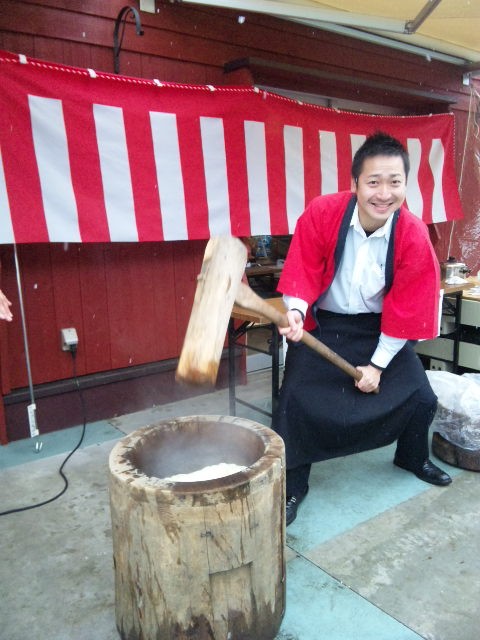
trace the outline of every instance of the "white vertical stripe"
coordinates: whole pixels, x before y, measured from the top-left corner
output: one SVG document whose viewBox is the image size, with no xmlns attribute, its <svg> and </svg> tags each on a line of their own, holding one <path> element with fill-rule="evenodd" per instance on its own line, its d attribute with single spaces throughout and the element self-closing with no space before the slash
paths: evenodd
<svg viewBox="0 0 480 640">
<path fill-rule="evenodd" d="M 183 240 L 188 239 L 188 234 L 185 197 L 182 173 L 176 114 L 170 113 L 151 112 L 150 115 L 156 171 L 162 218 L 163 231 L 165 240 Z"/>
<path fill-rule="evenodd" d="M 45 218 L 50 242 L 77 242 L 81 241 L 78 219 L 78 214 L 71 176 L 66 129 L 63 115 L 62 104 L 60 100 L 28 95 L 32 128 L 33 140 L 40 182 Z"/>
<path fill-rule="evenodd" d="M 286 125 L 284 129 L 285 165 L 286 193 L 286 209 L 289 229 L 289 233 L 293 233 L 298 219 L 305 207 L 304 167 L 303 148 L 303 130 L 297 127 Z"/>
<path fill-rule="evenodd" d="M 230 235 L 231 231 L 226 156 L 223 123 L 222 118 L 200 117 L 200 123 L 205 173 L 209 226 L 211 236 Z"/>
<path fill-rule="evenodd" d="M 2 156 L 0 148 L 0 243 L 4 243 L 6 244 L 15 242 L 14 236 L 8 197 Z"/>
<path fill-rule="evenodd" d="M 267 169 L 267 159 L 265 133 L 265 126 L 263 122 L 245 121 L 244 125 L 245 135 L 247 173 L 249 200 L 251 231 L 252 235 L 269 235 L 271 231 L 270 226 L 270 216 Z"/>
<path fill-rule="evenodd" d="M 419 139 L 408 138 L 407 141 L 407 148 L 410 160 L 410 172 L 407 180 L 406 203 L 410 211 L 421 219 L 423 214 L 423 198 L 418 179 L 421 156 L 422 152 L 421 143 Z"/>
<path fill-rule="evenodd" d="M 118 107 L 94 104 L 93 109 L 103 186 L 106 212 L 110 235 L 112 241 L 138 241 L 138 233 L 136 224 L 134 204 L 130 170 L 122 109 Z"/>
<path fill-rule="evenodd" d="M 337 153 L 336 139 L 335 132 L 325 131 L 319 131 L 320 145 L 320 159 L 321 181 L 321 194 L 324 195 L 338 192 L 338 176 Z"/>
<path fill-rule="evenodd" d="M 443 191 L 442 177 L 443 173 L 445 158 L 443 145 L 441 139 L 434 139 L 432 141 L 429 157 L 429 161 L 433 176 L 434 181 L 434 185 L 432 201 L 432 218 L 433 222 L 443 222 L 447 220 Z"/>
<path fill-rule="evenodd" d="M 351 146 L 352 162 L 356 152 L 365 141 L 366 140 L 366 136 L 365 135 L 355 134 L 351 134 L 350 137 L 351 142 Z"/>
</svg>

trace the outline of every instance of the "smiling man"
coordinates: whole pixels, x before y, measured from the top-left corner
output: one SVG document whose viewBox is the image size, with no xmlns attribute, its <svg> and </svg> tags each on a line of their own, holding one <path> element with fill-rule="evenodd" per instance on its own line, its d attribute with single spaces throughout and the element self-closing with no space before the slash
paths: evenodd
<svg viewBox="0 0 480 640">
<path fill-rule="evenodd" d="M 443 486 L 451 483 L 451 478 L 429 460 L 428 431 L 436 410 L 437 401 L 418 357 L 413 350 L 412 341 L 434 338 L 438 333 L 439 293 L 439 267 L 425 224 L 409 211 L 404 204 L 409 166 L 408 153 L 399 141 L 384 133 L 376 133 L 366 139 L 355 155 L 352 165 L 352 191 L 317 197 L 311 202 L 298 221 L 279 284 L 288 312 L 289 327 L 279 330 L 289 340 L 284 379 L 272 425 L 285 441 L 287 469 L 286 525 L 295 519 L 298 507 L 308 492 L 308 480 L 312 463 L 384 446 L 397 441 L 394 463 L 428 483 Z M 333 350 L 356 366 L 362 374 L 361 380 L 355 383 L 341 371 L 300 342 L 303 331 L 309 331 Z"/>
</svg>

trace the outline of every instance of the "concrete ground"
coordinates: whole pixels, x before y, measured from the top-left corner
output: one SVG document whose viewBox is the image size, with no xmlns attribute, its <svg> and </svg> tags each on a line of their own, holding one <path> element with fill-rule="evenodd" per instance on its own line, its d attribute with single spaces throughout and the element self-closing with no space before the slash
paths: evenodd
<svg viewBox="0 0 480 640">
<path fill-rule="evenodd" d="M 392 465 L 392 447 L 313 465 L 310 494 L 300 508 L 297 520 L 287 530 L 287 609 L 276 640 L 478 640 L 480 597 L 480 475 L 438 463 L 454 476 L 453 484 L 445 489 L 431 486 Z M 228 392 L 218 391 L 204 396 L 89 425 L 83 446 L 71 456 L 64 469 L 69 485 L 62 497 L 41 507 L 0 517 L 0 639 L 5 640 L 117 640 L 113 578 L 111 526 L 107 487 L 109 452 L 120 437 L 141 427 L 166 418 L 185 415 L 222 414 L 228 413 Z M 35 452 L 35 441 L 23 440 L 0 448 L 1 512 L 52 498 L 64 486 L 57 470 L 78 441 L 81 427 L 41 436 L 42 450 Z M 268 408 L 269 374 L 253 373 L 238 395 Z M 239 405 L 237 414 L 269 425 L 269 419 Z"/>
</svg>

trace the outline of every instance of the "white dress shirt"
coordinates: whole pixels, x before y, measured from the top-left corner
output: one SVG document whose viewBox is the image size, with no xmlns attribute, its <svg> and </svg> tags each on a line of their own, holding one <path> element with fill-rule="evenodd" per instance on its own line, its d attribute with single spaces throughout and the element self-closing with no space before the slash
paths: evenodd
<svg viewBox="0 0 480 640">
<path fill-rule="evenodd" d="M 383 226 L 367 236 L 360 223 L 356 205 L 346 239 L 343 255 L 335 277 L 327 293 L 319 303 L 319 308 L 333 312 L 347 314 L 370 313 L 380 313 L 382 309 L 385 285 L 385 265 L 393 218 L 393 213 Z M 385 368 L 407 341 L 381 333 L 377 347 L 371 358 L 371 362 L 381 368 Z M 306 315 L 308 303 L 298 298 L 283 295 L 287 309 L 298 309 Z"/>
</svg>

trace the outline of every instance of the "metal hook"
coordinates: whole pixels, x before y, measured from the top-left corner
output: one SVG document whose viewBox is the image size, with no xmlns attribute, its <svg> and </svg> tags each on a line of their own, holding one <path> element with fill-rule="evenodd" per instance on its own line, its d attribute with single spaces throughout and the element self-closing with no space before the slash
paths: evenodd
<svg viewBox="0 0 480 640">
<path fill-rule="evenodd" d="M 144 32 L 142 28 L 139 12 L 135 7 L 127 5 L 121 9 L 116 19 L 113 36 L 114 69 L 115 74 L 119 74 L 120 71 L 119 56 L 121 50 L 125 28 L 126 20 L 130 12 L 135 20 L 136 32 L 137 36 L 143 36 Z M 119 29 L 122 24 L 122 33 L 119 41 Z"/>
</svg>

